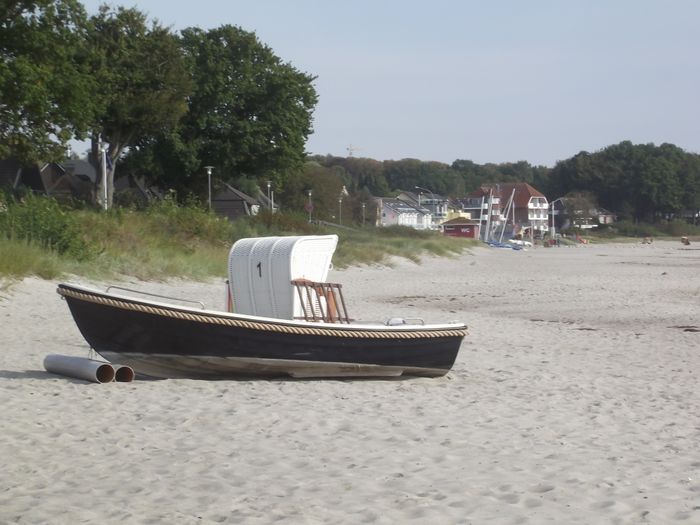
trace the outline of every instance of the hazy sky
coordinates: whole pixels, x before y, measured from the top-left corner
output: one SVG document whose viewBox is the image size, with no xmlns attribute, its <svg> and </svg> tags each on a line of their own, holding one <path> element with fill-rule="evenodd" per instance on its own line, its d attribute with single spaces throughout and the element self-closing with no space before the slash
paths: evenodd
<svg viewBox="0 0 700 525">
<path fill-rule="evenodd" d="M 346 156 L 351 145 L 355 147 L 354 155 L 382 160 L 412 158 L 450 163 L 456 159 L 468 159 L 480 163 L 526 161 L 550 166 L 583 150 L 593 151 L 626 139 L 636 143 L 672 143 L 690 152 L 700 151 L 700 0 L 424 0 L 199 0 L 193 1 L 145 0 L 107 3 L 135 7 L 176 30 L 192 26 L 208 29 L 229 23 L 253 32 L 282 59 L 300 70 L 318 77 L 314 84 L 320 98 L 314 114 L 314 132 L 306 143 L 309 153 Z M 101 1 L 82 1 L 89 13 L 94 14 Z"/>
</svg>

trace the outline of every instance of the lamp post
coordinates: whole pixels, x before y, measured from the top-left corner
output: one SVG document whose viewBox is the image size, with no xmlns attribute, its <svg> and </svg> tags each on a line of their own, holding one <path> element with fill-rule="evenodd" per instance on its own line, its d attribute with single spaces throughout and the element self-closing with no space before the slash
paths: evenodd
<svg viewBox="0 0 700 525">
<path fill-rule="evenodd" d="M 551 239 L 555 239 L 556 234 L 555 225 L 555 203 L 558 202 L 563 202 L 563 198 L 561 197 L 559 198 L 554 200 L 551 204 L 551 213 L 552 217 L 551 224 Z"/>
<path fill-rule="evenodd" d="M 338 197 L 339 211 L 339 224 L 342 225 L 342 195 Z"/>
<path fill-rule="evenodd" d="M 552 241 L 555 239 L 555 233 L 556 235 L 555 228 L 554 207 L 554 200 L 551 204 L 551 228 L 550 237 Z"/>
<path fill-rule="evenodd" d="M 366 204 L 363 202 L 361 206 L 362 208 L 362 225 L 364 228 L 365 222 L 365 212 Z"/>
<path fill-rule="evenodd" d="M 421 190 L 426 192 L 430 193 L 431 197 L 434 202 L 435 199 L 434 194 L 430 189 L 422 188 L 424 187 L 415 186 L 415 189 Z M 420 192 L 419 194 L 419 206 L 420 204 Z"/>
<path fill-rule="evenodd" d="M 267 192 L 268 206 L 272 207 L 271 206 L 271 182 L 269 179 L 267 182 Z"/>
<path fill-rule="evenodd" d="M 435 213 L 434 215 L 437 215 L 437 208 L 435 204 L 435 200 L 434 193 L 429 189 L 417 186 L 415 186 L 415 189 L 421 190 L 430 193 L 432 201 L 433 201 L 433 205 Z M 421 195 L 419 192 L 419 207 L 421 207 L 421 203 L 420 199 Z"/>
<path fill-rule="evenodd" d="M 215 168 L 212 166 L 205 166 L 204 169 L 206 170 L 208 178 L 208 209 L 211 210 L 211 176 L 212 170 Z"/>
<path fill-rule="evenodd" d="M 312 220 L 312 212 L 313 208 L 312 199 L 312 191 L 310 188 L 308 191 L 308 203 L 307 208 L 308 206 L 309 222 L 313 221 Z"/>
<path fill-rule="evenodd" d="M 101 141 L 101 136 L 100 141 L 99 148 L 101 155 L 101 169 L 102 173 L 103 193 L 103 209 L 106 210 L 108 209 L 108 196 L 107 173 L 107 147 L 105 143 Z"/>
</svg>

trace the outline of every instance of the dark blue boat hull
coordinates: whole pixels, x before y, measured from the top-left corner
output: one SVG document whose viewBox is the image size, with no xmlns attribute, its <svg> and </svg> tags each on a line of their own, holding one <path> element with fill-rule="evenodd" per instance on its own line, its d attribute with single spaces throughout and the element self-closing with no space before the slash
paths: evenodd
<svg viewBox="0 0 700 525">
<path fill-rule="evenodd" d="M 138 372 L 159 377 L 227 377 L 257 375 L 269 376 L 284 375 L 297 377 L 386 376 L 411 375 L 437 376 L 446 374 L 453 366 L 466 330 L 464 325 L 442 325 L 438 328 L 418 325 L 413 329 L 398 329 L 383 326 L 355 329 L 347 325 L 325 325 L 317 323 L 296 323 L 205 311 L 199 312 L 190 309 L 109 295 L 67 285 L 59 285 L 58 293 L 64 296 L 79 329 L 90 346 L 106 359 L 131 366 Z"/>
</svg>

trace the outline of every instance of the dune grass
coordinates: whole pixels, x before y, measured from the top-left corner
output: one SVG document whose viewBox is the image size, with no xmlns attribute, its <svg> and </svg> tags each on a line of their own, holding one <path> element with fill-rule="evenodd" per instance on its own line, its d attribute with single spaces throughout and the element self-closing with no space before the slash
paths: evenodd
<svg viewBox="0 0 700 525">
<path fill-rule="evenodd" d="M 369 228 L 350 231 L 338 231 L 339 239 L 339 245 L 334 258 L 334 264 L 338 267 L 345 267 L 356 264 L 386 263 L 390 257 L 401 257 L 418 263 L 423 256 L 452 256 L 457 255 L 469 247 L 477 245 L 477 242 L 464 239 L 446 237 L 436 232 L 420 231 L 405 227 L 389 227 L 387 228 Z"/>
<path fill-rule="evenodd" d="M 65 270 L 64 261 L 57 253 L 37 245 L 28 240 L 0 239 L 0 276 L 12 278 L 19 278 L 29 275 L 34 275 L 46 279 L 52 279 L 57 277 Z"/>
<path fill-rule="evenodd" d="M 393 256 L 404 257 L 416 261 L 427 255 L 447 256 L 460 253 L 474 243 L 461 239 L 448 238 L 434 232 L 421 232 L 408 228 L 338 228 L 309 224 L 304 215 L 263 213 L 255 217 L 230 222 L 194 205 L 181 206 L 172 201 L 163 201 L 145 210 L 116 209 L 105 211 L 81 208 L 71 209 L 45 198 L 31 197 L 18 201 L 6 197 L 0 208 L 0 277 L 18 278 L 34 275 L 47 279 L 56 279 L 70 274 L 98 280 L 132 277 L 144 280 L 162 280 L 172 278 L 203 280 L 225 276 L 228 252 L 232 244 L 239 238 L 274 235 L 339 234 L 340 240 L 334 260 L 335 267 L 386 262 Z"/>
<path fill-rule="evenodd" d="M 619 221 L 613 225 L 602 227 L 592 232 L 593 236 L 600 240 L 625 238 L 635 240 L 646 237 L 658 238 L 675 239 L 685 236 L 695 239 L 700 238 L 700 227 L 693 225 L 681 220 L 673 220 L 658 224 L 636 223 L 629 221 Z"/>
</svg>

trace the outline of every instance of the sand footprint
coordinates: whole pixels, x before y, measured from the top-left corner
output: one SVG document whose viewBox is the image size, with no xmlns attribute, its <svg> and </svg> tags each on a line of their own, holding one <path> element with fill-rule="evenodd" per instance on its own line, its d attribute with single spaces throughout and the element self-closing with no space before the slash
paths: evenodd
<svg viewBox="0 0 700 525">
<path fill-rule="evenodd" d="M 541 494 L 552 491 L 555 487 L 553 485 L 545 483 L 539 483 L 532 488 L 531 487 L 530 492 Z"/>
<path fill-rule="evenodd" d="M 606 500 L 598 502 L 592 504 L 592 507 L 597 509 L 604 510 L 612 508 L 617 503 L 613 500 Z"/>
<path fill-rule="evenodd" d="M 498 500 L 511 504 L 516 504 L 520 501 L 520 497 L 518 494 L 512 493 L 506 493 L 508 494 L 503 494 L 498 496 Z"/>
</svg>

